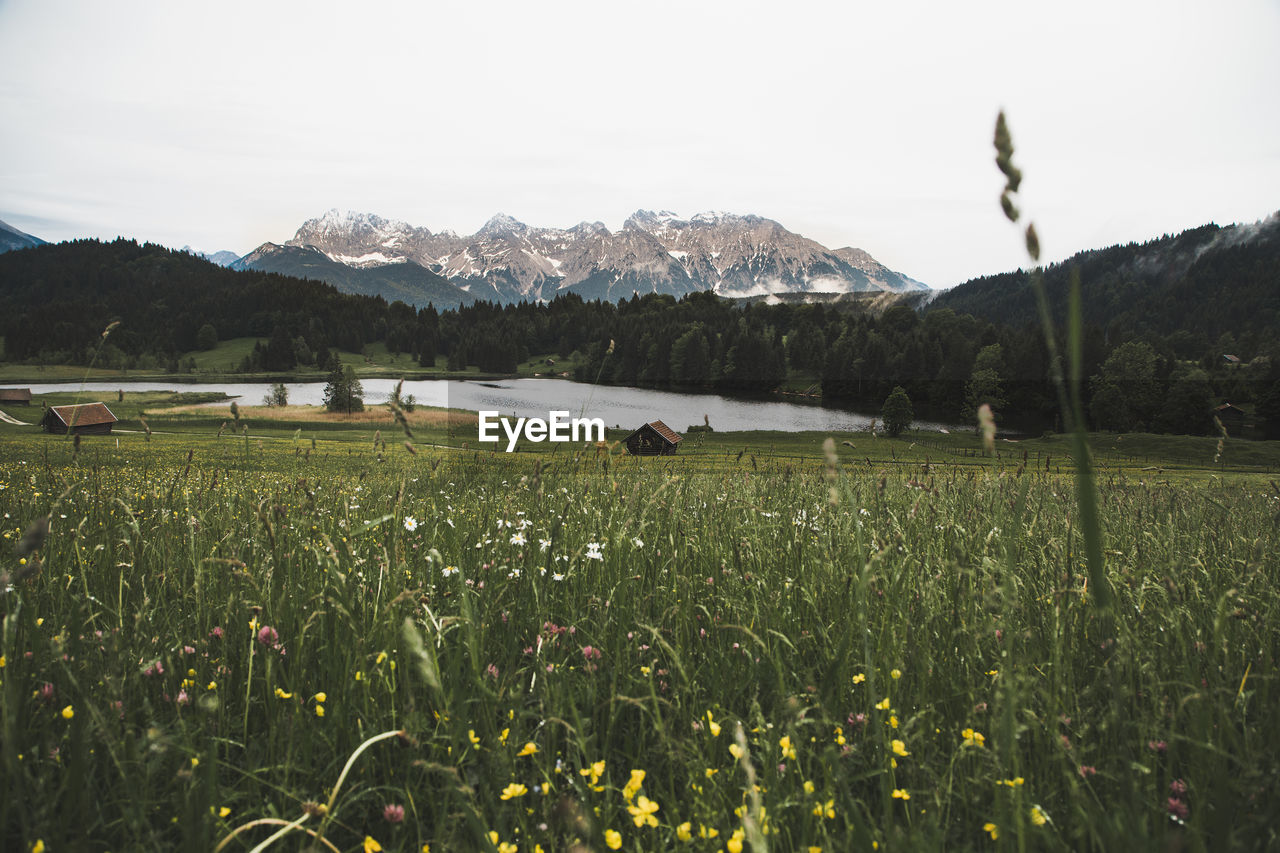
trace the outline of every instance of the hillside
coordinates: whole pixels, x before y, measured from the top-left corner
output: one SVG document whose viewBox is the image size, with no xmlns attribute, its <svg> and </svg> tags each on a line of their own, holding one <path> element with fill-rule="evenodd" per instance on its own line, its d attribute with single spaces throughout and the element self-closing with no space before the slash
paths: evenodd
<svg viewBox="0 0 1280 853">
<path fill-rule="evenodd" d="M 396 311 L 381 298 L 341 294 L 331 285 L 262 272 L 230 270 L 186 252 L 121 239 L 108 243 L 88 239 L 0 254 L 0 332 L 5 339 L 7 361 L 38 357 L 51 362 L 83 360 L 110 321 L 122 321 L 110 336 L 109 345 L 128 355 L 148 353 L 163 357 L 197 349 L 200 328 L 211 324 L 220 339 L 251 336 L 267 338 L 279 327 L 292 336 L 304 336 L 311 349 L 334 347 L 357 351 L 366 342 L 382 339 L 403 315 L 413 318 L 412 310 Z"/>
<path fill-rule="evenodd" d="M 1260 223 L 1222 227 L 1208 225 L 1153 240 L 1082 252 L 1045 270 L 1045 284 L 1055 318 L 1065 317 L 1066 299 L 1072 268 L 1080 271 L 1084 325 L 1097 328 L 1112 345 L 1127 339 L 1166 339 L 1181 358 L 1200 358 L 1209 348 L 1236 347 L 1251 351 L 1280 339 L 1280 213 Z M 1016 327 L 1039 323 L 1029 273 L 1020 271 L 974 279 L 937 295 L 927 310 L 947 308 L 993 322 Z"/>
</svg>

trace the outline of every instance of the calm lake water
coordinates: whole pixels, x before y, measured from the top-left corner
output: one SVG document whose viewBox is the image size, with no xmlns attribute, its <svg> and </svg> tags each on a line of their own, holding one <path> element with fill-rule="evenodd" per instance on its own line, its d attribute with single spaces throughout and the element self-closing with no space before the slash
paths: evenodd
<svg viewBox="0 0 1280 853">
<path fill-rule="evenodd" d="M 647 421 L 661 420 L 678 432 L 703 423 L 705 415 L 716 431 L 773 430 L 790 432 L 809 431 L 865 431 L 875 415 L 788 401 L 741 399 L 712 394 L 692 394 L 618 386 L 597 386 L 554 378 L 530 378 L 479 382 L 450 380 L 405 381 L 402 392 L 424 405 L 450 407 L 472 411 L 495 410 L 504 415 L 547 418 L 549 411 L 567 410 L 573 416 L 600 417 L 608 427 L 634 428 Z M 270 388 L 270 383 L 211 383 L 161 382 L 51 383 L 29 385 L 34 394 L 85 390 L 86 399 L 101 400 L 110 405 L 118 391 L 219 391 L 236 398 L 242 405 L 259 405 Z M 290 405 L 322 405 L 325 382 L 286 383 Z M 385 404 L 396 384 L 395 379 L 362 379 L 365 405 Z M 942 430 L 950 425 L 916 421 L 915 428 Z"/>
</svg>

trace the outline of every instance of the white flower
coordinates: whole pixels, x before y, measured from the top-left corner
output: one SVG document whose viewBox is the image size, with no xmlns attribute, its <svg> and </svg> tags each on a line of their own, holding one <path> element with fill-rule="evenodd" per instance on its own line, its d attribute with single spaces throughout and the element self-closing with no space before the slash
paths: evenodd
<svg viewBox="0 0 1280 853">
<path fill-rule="evenodd" d="M 592 542 L 587 544 L 587 552 L 584 556 L 588 559 L 603 560 L 603 556 L 601 552 L 601 543 Z"/>
<path fill-rule="evenodd" d="M 639 549 L 644 547 L 644 542 L 639 538 L 634 538 L 633 543 L 635 548 Z"/>
<path fill-rule="evenodd" d="M 540 551 L 545 552 L 550 547 L 551 541 L 547 539 L 541 539 L 540 537 L 539 541 Z"/>
<path fill-rule="evenodd" d="M 553 581 L 563 581 L 566 575 L 556 572 L 558 573 L 553 573 L 552 578 Z"/>
<path fill-rule="evenodd" d="M 510 544 L 515 545 L 522 545 L 526 544 L 526 540 L 523 534 L 519 532 L 517 532 L 510 537 Z"/>
<path fill-rule="evenodd" d="M 456 526 L 453 520 L 448 518 L 447 517 L 446 522 L 451 528 L 456 528 Z"/>
<path fill-rule="evenodd" d="M 508 579 L 512 579 L 517 578 L 521 575 L 521 568 L 513 568 L 507 575 Z"/>
<path fill-rule="evenodd" d="M 412 532 L 416 530 L 418 526 L 417 520 L 412 515 L 404 518 L 403 524 L 406 531 Z"/>
<path fill-rule="evenodd" d="M 442 575 L 446 578 L 458 573 L 459 569 L 453 566 L 445 566 L 442 570 Z"/>
</svg>

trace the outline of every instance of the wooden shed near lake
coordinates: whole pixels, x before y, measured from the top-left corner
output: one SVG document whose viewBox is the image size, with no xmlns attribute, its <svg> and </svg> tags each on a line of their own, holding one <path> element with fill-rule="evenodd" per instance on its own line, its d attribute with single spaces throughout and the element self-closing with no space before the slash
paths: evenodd
<svg viewBox="0 0 1280 853">
<path fill-rule="evenodd" d="M 32 393 L 29 388 L 0 388 L 0 404 L 17 405 L 31 405 Z"/>
<path fill-rule="evenodd" d="M 117 419 L 102 401 L 85 404 L 49 407 L 40 423 L 44 431 L 58 434 L 109 435 Z"/>
<path fill-rule="evenodd" d="M 630 455 L 674 455 L 683 438 L 658 419 L 641 426 L 625 439 L 625 444 Z"/>
</svg>

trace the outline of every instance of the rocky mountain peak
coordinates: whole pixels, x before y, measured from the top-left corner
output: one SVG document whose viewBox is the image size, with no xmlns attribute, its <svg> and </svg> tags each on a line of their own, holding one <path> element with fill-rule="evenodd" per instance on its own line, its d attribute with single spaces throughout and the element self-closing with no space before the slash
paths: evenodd
<svg viewBox="0 0 1280 853">
<path fill-rule="evenodd" d="M 476 235 L 524 234 L 529 227 L 512 217 L 500 212 L 489 219 Z"/>
</svg>

